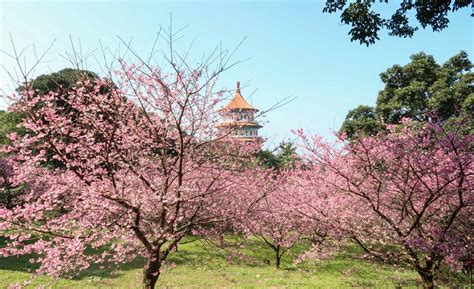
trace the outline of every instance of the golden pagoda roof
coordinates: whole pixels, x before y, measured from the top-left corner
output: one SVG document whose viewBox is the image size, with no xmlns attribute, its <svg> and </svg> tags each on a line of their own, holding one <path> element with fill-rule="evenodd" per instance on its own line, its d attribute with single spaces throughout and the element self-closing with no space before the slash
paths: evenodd
<svg viewBox="0 0 474 289">
<path fill-rule="evenodd" d="M 240 89 L 240 83 L 241 82 L 237 81 L 237 85 L 236 92 L 234 96 L 230 102 L 223 108 L 226 109 L 232 109 L 230 110 L 237 109 L 244 109 L 259 111 L 253 107 L 245 100 L 241 94 Z"/>
</svg>

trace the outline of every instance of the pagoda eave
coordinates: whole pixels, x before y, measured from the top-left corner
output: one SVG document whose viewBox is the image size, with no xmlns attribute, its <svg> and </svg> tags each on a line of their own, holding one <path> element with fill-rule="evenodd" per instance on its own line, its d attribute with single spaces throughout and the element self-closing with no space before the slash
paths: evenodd
<svg viewBox="0 0 474 289">
<path fill-rule="evenodd" d="M 219 112 L 231 112 L 240 111 L 244 111 L 255 112 L 253 113 L 260 111 L 259 109 L 254 108 L 236 107 L 226 107 L 219 109 Z"/>
<path fill-rule="evenodd" d="M 257 123 L 249 122 L 242 123 L 236 122 L 223 122 L 218 124 L 217 123 L 217 127 L 231 127 L 240 128 L 249 127 L 258 128 L 262 128 L 263 126 Z"/>
<path fill-rule="evenodd" d="M 249 141 L 247 142 L 254 141 L 262 141 L 264 140 L 263 137 L 259 136 L 248 137 L 244 136 L 233 136 L 237 139 L 243 141 Z"/>
</svg>

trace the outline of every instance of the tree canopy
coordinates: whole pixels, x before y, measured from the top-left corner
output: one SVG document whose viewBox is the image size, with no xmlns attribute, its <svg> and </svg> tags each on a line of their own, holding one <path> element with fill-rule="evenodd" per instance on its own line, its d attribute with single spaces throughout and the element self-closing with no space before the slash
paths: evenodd
<svg viewBox="0 0 474 289">
<path fill-rule="evenodd" d="M 382 129 L 381 124 L 378 120 L 374 108 L 366 105 L 360 105 L 354 109 L 349 111 L 344 122 L 342 123 L 341 131 L 345 132 L 348 136 L 359 135 L 373 135 Z"/>
<path fill-rule="evenodd" d="M 28 83 L 31 85 L 31 89 L 36 90 L 40 95 L 47 93 L 51 91 L 58 91 L 59 88 L 66 89 L 66 90 L 76 86 L 79 81 L 98 79 L 99 77 L 97 74 L 91 71 L 70 68 L 66 68 L 59 71 L 48 74 L 43 74 L 32 80 Z M 24 84 L 16 90 L 21 93 L 24 88 Z"/>
<path fill-rule="evenodd" d="M 351 41 L 357 41 L 368 46 L 375 43 L 379 38 L 379 32 L 383 29 L 387 29 L 389 36 L 405 37 L 412 37 L 419 28 L 413 21 L 410 21 L 409 14 L 414 13 L 416 20 L 423 29 L 430 28 L 435 32 L 439 32 L 448 27 L 449 21 L 448 13 L 457 11 L 464 8 L 468 8 L 471 3 L 471 0 L 437 1 L 415 0 L 402 0 L 399 7 L 389 18 L 384 18 L 377 10 L 374 4 L 375 0 L 369 1 L 327 0 L 323 12 L 326 13 L 333 13 L 342 11 L 340 18 L 342 23 L 352 26 L 348 34 L 351 36 Z M 377 2 L 387 4 L 389 0 L 381 0 Z"/>
<path fill-rule="evenodd" d="M 273 150 L 266 149 L 264 150 L 260 150 L 257 154 L 257 159 L 264 167 L 269 168 L 276 170 L 280 170 L 286 168 L 290 168 L 294 167 L 296 159 L 296 149 L 295 145 L 291 142 L 281 142 L 278 147 Z"/>
<path fill-rule="evenodd" d="M 474 107 L 474 88 L 472 84 L 474 80 L 474 73 L 471 72 L 472 64 L 467 53 L 461 51 L 442 64 L 438 64 L 432 56 L 422 52 L 410 56 L 411 61 L 405 65 L 394 65 L 381 74 L 380 77 L 385 86 L 379 93 L 375 107 L 363 105 L 359 106 L 348 113 L 340 131 L 346 133 L 349 138 L 355 135 L 374 135 L 382 129 L 384 124 L 398 124 L 404 117 L 416 121 L 429 121 L 433 116 L 443 121 L 472 114 Z"/>
<path fill-rule="evenodd" d="M 33 90 L 37 90 L 37 93 L 42 95 L 51 91 L 57 91 L 60 87 L 64 89 L 69 89 L 77 85 L 77 82 L 86 78 L 96 79 L 100 77 L 93 72 L 85 70 L 81 70 L 69 68 L 65 68 L 57 72 L 41 75 L 29 82 Z M 8 144 L 9 142 L 7 135 L 13 132 L 16 132 L 20 134 L 25 130 L 16 126 L 21 123 L 22 116 L 15 112 L 10 112 L 0 111 L 0 145 Z M 24 88 L 24 84 L 16 89 L 18 93 L 22 94 Z"/>
<path fill-rule="evenodd" d="M 0 111 L 0 146 L 11 143 L 7 136 L 11 133 L 15 132 L 19 134 L 23 134 L 24 133 L 24 129 L 18 126 L 21 122 L 21 118 L 19 114 L 12 112 Z"/>
<path fill-rule="evenodd" d="M 83 87 L 86 81 L 100 80 L 100 78 L 95 72 L 71 68 L 65 68 L 56 72 L 41 75 L 19 86 L 16 90 L 21 97 L 14 103 L 12 107 L 17 106 L 22 106 L 24 101 L 30 101 L 25 98 L 24 91 L 31 91 L 33 96 L 37 98 L 43 95 L 50 93 L 54 93 L 54 106 L 56 110 L 72 120 L 76 117 L 77 111 L 69 105 L 68 100 L 72 91 L 77 87 Z M 1 144 L 9 144 L 8 135 L 13 132 L 17 132 L 21 135 L 27 131 L 23 128 L 16 128 L 26 116 L 27 112 L 20 114 L 13 111 L 9 111 L 0 117 L 0 138 Z M 31 113 L 41 117 L 37 113 L 38 109 L 46 103 L 41 101 L 31 108 Z M 51 165 L 57 167 L 62 165 L 60 161 L 48 158 L 48 162 L 44 165 Z M 51 156 L 51 149 L 47 149 L 47 156 Z M 101 87 L 100 92 L 102 93 L 108 88 Z"/>
</svg>

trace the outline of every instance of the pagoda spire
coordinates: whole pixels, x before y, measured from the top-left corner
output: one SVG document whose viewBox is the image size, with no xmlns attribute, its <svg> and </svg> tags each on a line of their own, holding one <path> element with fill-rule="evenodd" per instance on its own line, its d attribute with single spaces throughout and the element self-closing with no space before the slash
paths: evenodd
<svg viewBox="0 0 474 289">
<path fill-rule="evenodd" d="M 249 141 L 262 140 L 258 135 L 258 129 L 262 127 L 258 122 L 254 120 L 255 114 L 258 110 L 248 103 L 241 94 L 240 85 L 240 81 L 236 81 L 236 86 L 235 95 L 227 105 L 221 110 L 222 120 L 218 125 L 219 129 L 224 133 L 231 133 L 231 135 L 245 141 Z"/>
<path fill-rule="evenodd" d="M 241 94 L 240 83 L 240 81 L 236 81 L 236 89 L 235 94 L 231 101 L 226 105 L 225 109 L 236 109 L 251 110 L 258 111 L 258 109 L 253 108 L 251 104 L 247 102 Z"/>
</svg>

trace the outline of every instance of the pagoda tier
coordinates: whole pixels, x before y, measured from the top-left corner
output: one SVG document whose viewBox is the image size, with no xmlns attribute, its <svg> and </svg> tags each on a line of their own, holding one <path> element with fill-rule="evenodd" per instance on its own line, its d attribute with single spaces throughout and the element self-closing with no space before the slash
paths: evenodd
<svg viewBox="0 0 474 289">
<path fill-rule="evenodd" d="M 221 111 L 222 121 L 218 125 L 220 130 L 225 133 L 229 133 L 233 136 L 245 140 L 256 140 L 260 138 L 258 135 L 258 129 L 262 127 L 259 123 L 254 120 L 255 114 L 258 110 L 248 103 L 241 94 L 240 87 L 240 82 L 237 83 L 236 93 L 232 99 Z"/>
</svg>

